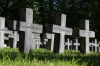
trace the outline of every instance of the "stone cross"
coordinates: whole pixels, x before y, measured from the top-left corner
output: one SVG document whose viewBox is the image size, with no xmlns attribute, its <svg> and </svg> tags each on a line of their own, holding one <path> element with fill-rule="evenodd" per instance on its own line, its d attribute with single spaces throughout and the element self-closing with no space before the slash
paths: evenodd
<svg viewBox="0 0 100 66">
<path fill-rule="evenodd" d="M 6 45 L 5 40 L 9 40 L 9 38 L 5 36 L 4 39 L 3 49 L 5 47 L 7 47 L 7 43 Z"/>
<path fill-rule="evenodd" d="M 0 48 L 3 48 L 4 46 L 4 35 L 5 31 L 4 33 L 5 23 L 5 18 L 4 17 L 0 17 Z"/>
<path fill-rule="evenodd" d="M 76 42 L 74 44 L 76 47 L 75 51 L 76 49 L 78 52 L 78 46 L 80 46 L 80 43 L 78 43 L 78 39 L 75 39 Z"/>
<path fill-rule="evenodd" d="M 48 40 L 47 38 L 43 38 L 42 44 L 43 43 L 45 46 L 47 44 Z"/>
<path fill-rule="evenodd" d="M 81 37 L 80 40 L 80 49 L 82 50 L 79 50 L 83 53 L 89 53 L 89 39 L 90 37 L 93 38 L 95 37 L 95 32 L 93 31 L 89 31 L 89 20 L 81 20 L 80 23 L 80 29 L 82 30 L 79 30 L 79 36 Z"/>
<path fill-rule="evenodd" d="M 53 51 L 54 45 L 54 37 L 55 35 L 54 34 L 47 33 L 43 34 L 43 39 L 44 41 L 42 42 L 46 42 L 45 46 L 46 44 L 46 49 Z"/>
<path fill-rule="evenodd" d="M 99 45 L 97 42 L 97 39 L 94 39 L 94 45 L 93 45 L 95 48 L 95 52 L 97 52 Z"/>
<path fill-rule="evenodd" d="M 40 46 L 42 44 L 40 38 L 41 40 L 40 36 L 41 35 L 37 33 L 33 33 L 32 37 L 35 43 L 35 47 L 37 50 Z M 34 46 L 33 44 L 32 46 Z"/>
<path fill-rule="evenodd" d="M 7 45 L 5 42 L 7 40 L 9 40 L 9 38 L 5 36 L 4 35 L 4 47 L 8 46 Z"/>
<path fill-rule="evenodd" d="M 5 27 L 4 29 L 5 37 L 5 41 L 7 41 L 7 44 L 5 45 L 10 46 L 10 42 L 9 44 L 10 40 L 8 36 L 13 34 L 13 31 L 7 29 L 9 28 Z"/>
<path fill-rule="evenodd" d="M 16 48 L 17 44 L 17 43 L 19 40 L 19 36 L 17 31 L 14 31 L 14 33 L 10 35 L 7 36 L 10 38 L 11 38 L 11 44 L 12 46 L 10 47 Z"/>
<path fill-rule="evenodd" d="M 70 50 L 70 46 L 72 46 L 72 42 L 69 41 L 69 37 L 67 40 L 67 42 L 65 42 L 65 47 L 67 44 L 67 49 Z M 72 49 L 72 48 L 71 47 L 71 49 Z"/>
<path fill-rule="evenodd" d="M 72 29 L 67 27 L 66 26 L 66 15 L 64 14 L 58 14 L 56 15 L 56 19 L 55 24 L 57 25 L 48 25 L 47 28 L 47 32 L 52 33 L 56 34 L 55 35 L 55 37 L 54 41 L 55 39 L 54 44 L 54 52 L 56 53 L 60 52 L 58 53 L 63 53 L 65 48 L 64 49 L 65 45 L 64 46 L 65 39 L 65 35 L 72 35 Z"/>
<path fill-rule="evenodd" d="M 9 25 L 14 27 L 10 27 L 9 29 L 11 29 L 19 31 L 19 50 L 20 52 L 29 53 L 31 49 L 34 49 L 35 47 L 35 42 L 33 40 L 32 36 L 32 32 L 35 33 L 42 33 L 42 25 L 34 24 L 32 24 L 33 20 L 33 10 L 29 8 L 24 8 L 26 9 L 21 9 L 20 16 L 20 20 L 22 21 L 15 21 L 15 19 L 12 23 L 12 26 L 11 24 Z M 34 45 L 34 46 L 33 47 L 33 45 Z"/>
<path fill-rule="evenodd" d="M 9 28 L 5 27 L 4 29 L 5 33 L 7 36 L 13 34 L 13 31 L 7 29 Z"/>
<path fill-rule="evenodd" d="M 93 44 L 94 46 L 93 40 L 90 44 L 89 42 L 89 47 L 92 52 L 93 50 Z"/>
<path fill-rule="evenodd" d="M 6 47 L 6 44 L 4 44 L 4 40 L 8 40 L 10 38 L 5 37 L 5 34 L 11 34 L 12 32 L 11 31 L 7 31 L 7 28 L 5 26 L 5 18 L 4 17 L 0 17 L 0 48 Z"/>
<path fill-rule="evenodd" d="M 100 41 L 98 42 L 99 46 L 98 50 L 99 50 L 98 52 L 100 52 L 100 46 Z"/>
<path fill-rule="evenodd" d="M 5 48 L 7 45 L 5 42 L 6 41 L 8 41 L 10 39 L 6 36 L 4 36 L 4 44 Z"/>
<path fill-rule="evenodd" d="M 40 39 L 35 39 L 35 48 L 38 49 L 39 49 L 41 44 L 42 44 L 40 41 Z"/>
<path fill-rule="evenodd" d="M 4 40 L 9 40 L 9 38 L 5 36 L 4 35 Z"/>
</svg>

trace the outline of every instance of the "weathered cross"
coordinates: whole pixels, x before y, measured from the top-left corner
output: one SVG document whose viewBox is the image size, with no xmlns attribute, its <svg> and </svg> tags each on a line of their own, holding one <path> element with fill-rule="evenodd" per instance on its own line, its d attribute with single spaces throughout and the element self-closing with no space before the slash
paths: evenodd
<svg viewBox="0 0 100 66">
<path fill-rule="evenodd" d="M 42 43 L 41 42 L 40 38 L 40 34 L 36 33 L 32 33 L 34 34 L 32 36 L 35 43 L 35 48 L 38 49 Z M 33 44 L 33 46 L 34 46 L 34 45 Z"/>
<path fill-rule="evenodd" d="M 89 31 L 89 20 L 81 20 L 80 23 L 80 29 L 82 30 L 79 30 L 79 36 L 81 37 L 80 40 L 80 48 L 82 53 L 89 53 L 89 39 L 90 37 L 93 38 L 95 37 L 95 32 L 93 31 Z"/>
<path fill-rule="evenodd" d="M 94 39 L 93 37 L 91 41 L 91 38 L 89 44 L 89 49 L 90 51 L 94 51 Z"/>
<path fill-rule="evenodd" d="M 89 47 L 90 51 L 93 51 L 93 46 L 94 44 L 92 40 L 89 44 Z"/>
<path fill-rule="evenodd" d="M 6 35 L 10 35 L 13 34 L 13 31 L 7 29 L 9 28 L 5 27 L 4 30 Z"/>
<path fill-rule="evenodd" d="M 55 37 L 54 41 L 55 39 L 54 44 L 54 51 L 55 53 L 60 52 L 58 53 L 63 53 L 65 48 L 64 49 L 65 44 L 64 46 L 65 39 L 65 35 L 72 35 L 72 29 L 67 27 L 66 26 L 66 15 L 64 14 L 58 14 L 56 15 L 56 19 L 55 24 L 57 25 L 48 25 L 47 32 L 52 33 L 56 34 L 55 35 Z M 60 34 L 60 35 L 59 36 L 59 34 Z"/>
<path fill-rule="evenodd" d="M 69 41 L 69 38 L 67 38 L 67 42 L 65 42 L 65 47 L 67 44 L 67 49 L 70 50 L 70 46 L 72 46 L 72 42 Z M 71 47 L 71 49 L 72 49 L 72 48 Z"/>
<path fill-rule="evenodd" d="M 98 43 L 99 45 L 98 52 L 100 52 L 100 40 Z"/>
<path fill-rule="evenodd" d="M 3 48 L 4 46 L 4 35 L 5 31 L 4 33 L 5 23 L 5 18 L 4 17 L 0 17 L 0 48 Z"/>
<path fill-rule="evenodd" d="M 35 39 L 35 48 L 38 49 L 39 49 L 39 48 L 41 44 L 40 39 Z"/>
<path fill-rule="evenodd" d="M 56 35 L 49 33 L 44 33 L 43 36 L 43 41 L 44 39 L 43 43 L 45 41 L 46 43 L 46 49 L 53 51 L 54 45 L 54 36 Z M 47 41 L 44 40 L 47 39 L 49 41 Z"/>
<path fill-rule="evenodd" d="M 78 46 L 80 46 L 80 43 L 78 43 L 78 39 L 75 39 L 76 42 L 74 44 L 76 47 L 75 51 L 76 49 L 78 52 Z"/>
<path fill-rule="evenodd" d="M 35 43 L 34 45 L 35 42 L 33 42 L 32 33 L 32 32 L 35 33 L 42 33 L 42 25 L 34 24 L 32 24 L 33 20 L 33 10 L 29 8 L 24 8 L 26 9 L 21 9 L 20 16 L 20 20 L 22 21 L 17 22 L 19 21 L 13 21 L 13 22 L 12 26 L 14 27 L 10 27 L 14 29 L 12 30 L 16 30 L 19 31 L 19 49 L 20 51 L 25 53 L 29 53 L 30 50 L 35 48 Z M 34 46 L 34 47 L 32 46 L 33 44 Z M 11 25 L 10 24 L 10 26 L 11 26 Z"/>
<path fill-rule="evenodd" d="M 10 35 L 7 36 L 10 38 L 12 38 L 11 41 L 12 48 L 16 48 L 17 44 L 17 43 L 19 40 L 19 36 L 17 31 L 14 31 L 14 33 Z"/>
<path fill-rule="evenodd" d="M 95 40 L 94 38 L 94 42 L 93 45 L 95 48 L 95 52 L 97 52 L 99 45 L 96 38 Z"/>
</svg>

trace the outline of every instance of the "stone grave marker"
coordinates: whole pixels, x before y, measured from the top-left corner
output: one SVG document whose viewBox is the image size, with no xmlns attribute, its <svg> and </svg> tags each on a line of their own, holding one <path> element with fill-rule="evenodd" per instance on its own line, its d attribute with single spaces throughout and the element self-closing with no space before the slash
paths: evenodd
<svg viewBox="0 0 100 66">
<path fill-rule="evenodd" d="M 41 40 L 40 35 L 41 34 L 35 33 L 34 32 L 32 36 L 35 43 L 35 47 L 36 49 L 40 48 L 41 43 L 42 45 L 40 38 Z M 34 46 L 34 45 L 33 44 L 33 46 Z"/>
<path fill-rule="evenodd" d="M 100 52 L 100 40 L 98 43 L 99 45 L 98 52 Z"/>
<path fill-rule="evenodd" d="M 13 48 L 16 48 L 17 46 L 17 44 L 19 40 L 19 36 L 17 31 L 14 31 L 14 33 L 10 35 L 7 36 L 10 38 L 11 47 Z"/>
<path fill-rule="evenodd" d="M 8 47 L 9 45 L 10 47 L 10 42 L 9 44 L 10 41 L 8 36 L 14 33 L 13 32 L 13 31 L 7 29 L 9 28 L 5 27 L 4 30 L 4 34 L 5 36 L 4 41 Z"/>
<path fill-rule="evenodd" d="M 76 48 L 75 49 L 77 52 L 78 50 L 79 45 L 80 47 L 80 43 L 78 43 L 78 39 L 75 39 L 75 43 L 74 44 Z"/>
<path fill-rule="evenodd" d="M 47 28 L 47 32 L 50 33 L 54 33 L 55 35 L 54 41 L 55 39 L 54 44 L 54 52 L 57 53 L 63 53 L 65 48 L 64 49 L 65 45 L 64 46 L 65 39 L 65 35 L 72 35 L 72 29 L 67 27 L 66 26 L 66 15 L 64 14 L 57 14 L 56 17 L 55 24 L 57 25 L 48 25 Z"/>
<path fill-rule="evenodd" d="M 74 36 L 79 36 L 80 37 L 79 41 L 80 45 L 80 52 L 83 53 L 89 53 L 89 49 L 90 47 L 89 46 L 91 45 L 89 41 L 89 38 L 94 38 L 95 36 L 95 32 L 93 31 L 89 31 L 89 20 L 80 20 L 80 29 L 78 30 L 74 30 L 73 33 Z"/>
<path fill-rule="evenodd" d="M 90 52 L 91 51 L 93 51 L 93 45 L 94 45 L 93 41 L 89 43 Z"/>
<path fill-rule="evenodd" d="M 33 20 L 33 10 L 29 8 L 24 8 L 26 9 L 21 9 L 20 16 L 20 20 L 22 21 L 17 21 L 15 20 L 12 22 L 11 23 L 9 26 L 9 29 L 19 31 L 19 47 L 18 47 L 20 52 L 29 53 L 31 49 L 34 49 L 35 48 L 35 44 L 33 43 L 35 43 L 33 40 L 32 36 L 32 32 L 35 33 L 42 33 L 42 25 L 34 24 L 32 24 Z M 34 45 L 34 47 L 32 46 Z"/>
<path fill-rule="evenodd" d="M 3 48 L 4 46 L 4 35 L 5 31 L 4 33 L 5 23 L 5 18 L 4 17 L 0 17 L 0 48 Z"/>
<path fill-rule="evenodd" d="M 46 44 L 45 48 L 49 50 L 53 51 L 54 45 L 54 36 L 56 35 L 48 33 L 44 33 L 43 36 L 43 44 L 45 41 L 45 46 Z"/>
<path fill-rule="evenodd" d="M 4 40 L 9 40 L 9 38 L 5 36 L 4 35 Z"/>
<path fill-rule="evenodd" d="M 97 42 L 97 39 L 94 39 L 93 43 L 94 41 L 93 45 L 95 49 L 94 49 L 96 53 L 98 51 L 99 45 Z"/>
<path fill-rule="evenodd" d="M 4 36 L 4 44 L 5 48 L 7 45 L 5 42 L 6 41 L 8 41 L 10 39 L 6 36 Z"/>
<path fill-rule="evenodd" d="M 65 42 L 65 46 L 67 46 L 67 49 L 69 50 L 73 49 L 69 47 L 72 46 L 72 41 L 70 42 L 69 38 L 67 38 L 67 42 Z"/>
<path fill-rule="evenodd" d="M 9 28 L 5 27 L 4 30 L 7 37 L 9 37 L 7 36 L 13 34 L 13 31 L 7 29 Z"/>
<path fill-rule="evenodd" d="M 7 47 L 7 44 L 5 43 L 6 39 L 8 42 L 9 38 L 5 36 L 4 37 L 4 47 Z"/>
<path fill-rule="evenodd" d="M 35 39 L 35 48 L 38 49 L 39 49 L 41 44 L 42 44 L 40 40 L 41 39 Z"/>
<path fill-rule="evenodd" d="M 80 23 L 80 29 L 82 30 L 79 30 L 80 42 L 80 51 L 83 53 L 89 53 L 89 38 L 95 38 L 95 32 L 93 31 L 89 31 L 89 20 L 81 20 Z"/>
</svg>

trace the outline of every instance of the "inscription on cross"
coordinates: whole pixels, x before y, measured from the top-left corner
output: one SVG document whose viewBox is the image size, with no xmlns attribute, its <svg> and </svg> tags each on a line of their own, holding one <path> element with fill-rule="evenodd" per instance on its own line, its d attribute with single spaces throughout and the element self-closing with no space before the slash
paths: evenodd
<svg viewBox="0 0 100 66">
<path fill-rule="evenodd" d="M 47 32 L 52 33 L 56 34 L 55 35 L 55 37 L 54 41 L 55 39 L 54 44 L 54 51 L 55 53 L 60 52 L 58 53 L 63 53 L 65 48 L 64 49 L 65 36 L 66 35 L 72 35 L 72 29 L 67 27 L 66 26 L 66 15 L 64 14 L 58 14 L 56 15 L 56 19 L 55 24 L 57 25 L 48 25 L 47 30 Z M 60 34 L 60 35 L 59 36 L 59 34 Z"/>
<path fill-rule="evenodd" d="M 26 53 L 29 53 L 30 49 L 34 49 L 36 47 L 32 48 L 34 47 L 31 48 L 31 46 L 34 46 L 32 45 L 36 43 L 34 42 L 32 36 L 32 32 L 35 33 L 42 33 L 42 25 L 34 24 L 32 24 L 33 20 L 33 10 L 28 8 L 25 9 L 21 9 L 20 16 L 20 20 L 22 21 L 15 21 L 15 19 L 12 23 L 14 24 L 10 24 L 10 28 L 9 29 L 15 30 L 19 31 L 19 51 Z M 14 27 L 11 27 L 12 26 Z"/>
<path fill-rule="evenodd" d="M 81 20 L 80 23 L 80 29 L 82 30 L 79 30 L 79 36 L 81 37 L 80 40 L 80 47 L 82 48 L 80 48 L 82 53 L 89 53 L 89 38 L 92 37 L 90 38 L 95 38 L 95 32 L 93 31 L 89 31 L 89 20 Z"/>
<path fill-rule="evenodd" d="M 81 30 L 80 29 L 80 33 L 79 31 L 81 37 L 88 37 L 86 36 L 91 37 L 95 37 L 94 34 L 95 36 L 95 32 L 93 31 Z"/>
</svg>

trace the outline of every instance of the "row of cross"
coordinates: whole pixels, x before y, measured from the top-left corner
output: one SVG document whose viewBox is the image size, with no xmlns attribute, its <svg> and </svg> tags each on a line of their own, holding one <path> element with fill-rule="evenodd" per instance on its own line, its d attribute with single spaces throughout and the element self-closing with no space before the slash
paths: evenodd
<svg viewBox="0 0 100 66">
<path fill-rule="evenodd" d="M 76 37 L 81 37 L 79 38 L 80 40 L 80 51 L 83 53 L 89 53 L 89 38 L 95 38 L 95 32 L 93 31 L 89 31 L 89 20 L 81 20 L 80 22 L 80 26 L 79 30 L 73 30 L 72 28 L 66 27 L 66 15 L 64 14 L 58 14 L 56 15 L 55 24 L 51 24 L 47 25 L 46 30 L 47 33 L 50 33 L 48 34 L 44 33 L 46 34 L 42 34 L 43 31 L 43 26 L 38 24 L 34 24 L 33 21 L 33 10 L 29 8 L 24 8 L 26 9 L 21 9 L 20 16 L 20 20 L 13 20 L 8 22 L 8 30 L 10 31 L 7 31 L 7 28 L 5 28 L 5 19 L 4 17 L 0 17 L 0 34 L 1 32 L 0 37 L 0 47 L 2 47 L 4 43 L 4 39 L 7 39 L 8 36 L 10 38 L 12 38 L 15 34 L 17 39 L 17 40 L 14 40 L 14 42 L 17 42 L 18 41 L 18 47 L 20 52 L 29 53 L 30 51 L 31 50 L 35 48 L 35 45 L 38 40 L 35 39 L 39 39 L 40 43 L 43 44 L 47 43 L 46 46 L 47 47 L 51 49 L 51 51 L 55 52 L 56 53 L 63 53 L 65 49 L 65 36 L 72 36 L 72 35 Z M 4 38 L 4 34 L 6 34 L 6 32 L 13 33 L 13 36 L 11 35 L 7 35 L 7 37 L 5 37 Z M 16 35 L 18 33 L 16 32 L 17 30 L 19 35 Z M 40 37 L 40 35 L 41 33 L 42 35 L 42 37 Z M 45 36 L 48 39 L 44 39 Z M 15 46 L 17 45 L 13 45 L 13 47 Z M 15 44 L 13 42 L 11 43 Z M 48 40 L 51 39 L 53 40 Z"/>
<path fill-rule="evenodd" d="M 64 48 L 68 50 L 74 50 L 79 51 L 80 50 L 79 46 L 80 48 L 80 44 L 78 40 L 79 39 L 74 39 L 74 42 L 72 42 L 72 39 L 71 41 L 68 37 L 66 42 L 65 40 L 64 46 L 65 44 L 65 47 Z M 54 44 L 53 46 L 54 42 L 53 39 L 54 41 L 54 34 L 50 34 L 46 33 L 47 34 L 43 34 L 45 35 L 44 42 L 43 44 L 47 45 L 46 48 L 47 49 L 51 50 L 52 52 L 53 50 L 53 48 Z M 93 39 L 90 43 L 89 41 L 89 51 L 91 51 L 100 52 L 100 43 L 96 41 L 98 40 L 97 39 Z"/>
<path fill-rule="evenodd" d="M 11 47 L 16 48 L 17 47 L 17 43 L 19 41 L 19 36 L 17 31 L 14 31 L 14 33 L 12 33 L 12 31 L 9 31 L 9 30 L 8 31 L 6 27 L 5 34 L 8 34 L 8 37 L 6 36 L 4 37 L 4 40 L 9 40 L 9 38 L 13 38 L 13 40 L 12 41 L 13 43 L 11 45 L 14 45 Z M 53 43 L 54 41 L 51 41 L 54 40 L 54 34 L 49 34 L 49 33 L 44 34 L 43 39 L 44 39 L 43 44 L 45 44 L 47 46 L 45 48 L 50 50 L 53 51 L 53 45 L 55 44 Z M 72 44 L 72 40 L 69 39 L 67 39 L 67 41 L 65 42 L 65 46 L 68 50 L 73 50 L 73 49 L 77 51 L 79 50 L 80 43 L 78 42 L 78 39 L 75 39 L 75 41 L 73 42 L 73 44 Z M 97 51 L 100 52 L 99 48 L 100 48 L 99 46 L 99 43 L 97 43 L 97 39 L 95 39 L 96 40 L 89 43 L 89 47 L 91 48 L 91 51 L 94 51 L 95 50 L 96 53 Z M 33 38 L 35 38 L 35 48 L 37 48 L 37 49 L 40 48 L 40 45 L 42 45 L 42 43 L 40 39 L 40 34 L 32 34 L 36 36 L 33 36 Z M 4 47 L 6 47 L 7 44 L 4 44 Z M 50 43 L 47 42 L 50 40 Z M 95 49 L 92 48 L 95 47 Z M 51 44 L 49 45 L 49 44 Z M 74 46 L 74 48 L 73 47 Z M 10 42 L 11 43 L 11 42 Z M 52 43 L 51 43 L 52 42 Z"/>
</svg>

